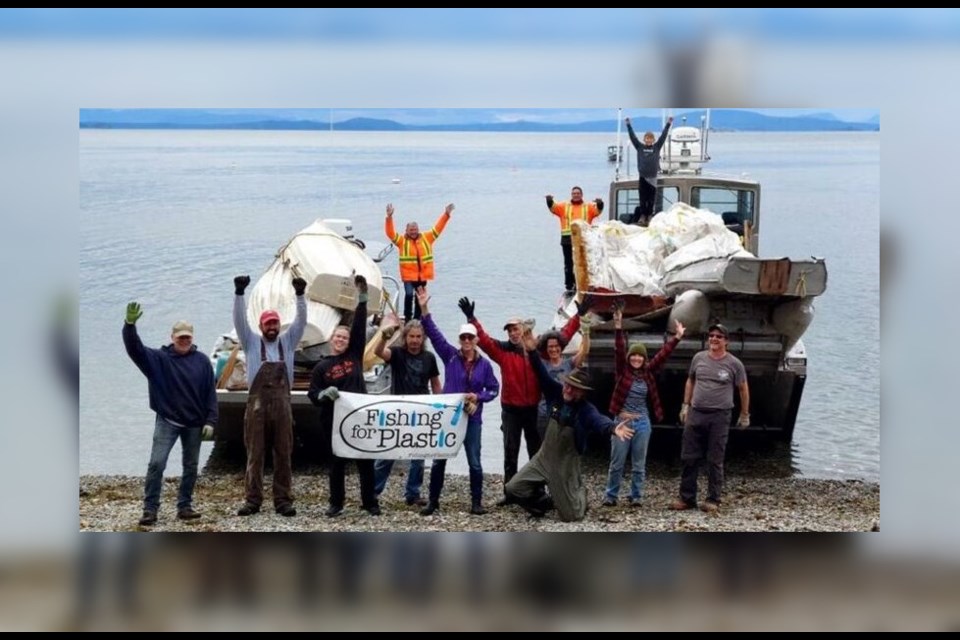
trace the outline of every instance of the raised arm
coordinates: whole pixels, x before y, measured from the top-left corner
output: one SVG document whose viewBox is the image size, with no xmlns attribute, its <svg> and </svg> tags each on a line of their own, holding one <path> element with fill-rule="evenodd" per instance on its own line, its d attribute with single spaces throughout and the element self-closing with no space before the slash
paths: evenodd
<svg viewBox="0 0 960 640">
<path fill-rule="evenodd" d="M 401 236 L 396 232 L 393 219 L 394 209 L 392 203 L 387 205 L 386 209 L 385 228 L 385 234 L 390 242 L 399 247 L 401 246 Z"/>
<path fill-rule="evenodd" d="M 247 318 L 244 292 L 250 281 L 250 275 L 242 275 L 234 278 L 235 289 L 235 293 L 233 313 L 233 320 L 235 329 L 242 348 L 245 353 L 250 353 L 253 344 L 257 338 L 257 334 L 250 328 Z"/>
<path fill-rule="evenodd" d="M 631 122 L 628 116 L 625 121 L 629 137 L 633 145 L 638 151 L 643 146 L 641 141 L 637 137 L 632 127 Z"/>
<path fill-rule="evenodd" d="M 542 393 L 548 401 L 558 401 L 562 396 L 563 385 L 552 378 L 546 369 L 543 360 L 535 350 L 527 350 L 526 354 L 538 379 Z"/>
<path fill-rule="evenodd" d="M 374 354 L 385 362 L 391 362 L 392 352 L 391 348 L 387 347 L 386 344 L 387 339 L 383 332 L 380 332 L 377 337 L 374 347 Z"/>
<path fill-rule="evenodd" d="M 468 322 L 474 325 L 478 333 L 478 346 L 496 363 L 501 364 L 504 354 L 498 343 L 489 336 L 475 315 L 475 303 L 471 301 L 466 297 L 462 297 L 458 302 L 458 306 L 464 314 Z"/>
<path fill-rule="evenodd" d="M 301 340 L 305 331 L 307 320 L 307 311 L 306 302 L 304 294 L 307 282 L 301 277 L 295 277 L 292 281 L 296 296 L 296 313 L 294 321 L 286 331 L 284 337 L 288 347 L 291 352 L 295 351 Z"/>
<path fill-rule="evenodd" d="M 366 327 L 367 311 L 368 289 L 366 279 L 360 275 L 355 276 L 355 285 L 358 290 L 358 305 L 354 311 L 354 315 L 351 327 L 350 340 L 348 347 L 347 352 L 351 357 L 362 358 L 366 344 Z"/>
<path fill-rule="evenodd" d="M 661 369 L 684 335 L 685 329 L 681 323 L 677 321 L 675 335 L 670 339 L 664 345 L 650 361 L 647 367 L 650 372 L 656 372 Z"/>
<path fill-rule="evenodd" d="M 444 211 L 438 219 L 433 227 L 428 231 L 425 234 L 432 243 L 442 232 L 450 219 L 452 211 L 455 209 L 455 205 L 451 203 L 446 206 Z"/>
<path fill-rule="evenodd" d="M 421 309 L 423 313 L 421 320 L 426 334 L 430 341 L 434 350 L 443 362 L 447 362 L 456 356 L 457 350 L 445 338 L 433 319 L 431 314 L 421 305 Z"/>
<path fill-rule="evenodd" d="M 144 346 L 136 329 L 135 322 L 143 315 L 138 302 L 130 302 L 127 307 L 127 311 L 122 333 L 123 341 L 127 354 L 142 373 L 149 378 L 152 374 L 153 368 L 152 360 L 154 356 L 151 350 Z"/>
<path fill-rule="evenodd" d="M 667 137 L 668 133 L 673 121 L 673 117 L 669 117 L 660 136 L 654 145 L 655 150 L 659 152 L 663 145 Z"/>
<path fill-rule="evenodd" d="M 578 368 L 584 365 L 589 353 L 591 342 L 591 323 L 586 316 L 581 319 L 581 334 L 582 338 L 579 348 L 572 361 L 574 368 Z"/>
</svg>

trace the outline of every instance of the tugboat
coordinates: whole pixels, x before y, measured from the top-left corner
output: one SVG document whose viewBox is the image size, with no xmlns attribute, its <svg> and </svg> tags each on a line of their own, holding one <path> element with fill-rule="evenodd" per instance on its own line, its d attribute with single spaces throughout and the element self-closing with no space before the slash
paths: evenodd
<svg viewBox="0 0 960 640">
<path fill-rule="evenodd" d="M 808 355 L 801 337 L 814 315 L 813 299 L 826 290 L 827 272 L 824 259 L 760 258 L 761 212 L 761 186 L 754 180 L 704 173 L 708 160 L 709 115 L 707 111 L 699 126 L 675 126 L 661 152 L 655 212 L 647 228 L 630 224 L 639 200 L 637 179 L 617 174 L 609 186 L 609 221 L 595 228 L 578 221 L 572 231 L 577 294 L 561 296 L 553 325 L 560 328 L 577 310 L 573 298 L 593 293 L 595 319 L 588 362 L 594 377 L 598 406 L 606 407 L 614 384 L 614 337 L 610 307 L 617 298 L 626 303 L 623 325 L 631 342 L 642 341 L 652 358 L 665 341 L 677 320 L 686 326 L 686 336 L 675 349 L 660 377 L 660 393 L 665 412 L 665 423 L 654 427 L 676 429 L 689 364 L 695 353 L 706 348 L 706 328 L 716 321 L 724 324 L 730 332 L 728 350 L 744 362 L 751 391 L 751 431 L 767 431 L 786 441 L 791 441 L 807 374 Z M 576 338 L 568 349 L 577 349 Z"/>
</svg>

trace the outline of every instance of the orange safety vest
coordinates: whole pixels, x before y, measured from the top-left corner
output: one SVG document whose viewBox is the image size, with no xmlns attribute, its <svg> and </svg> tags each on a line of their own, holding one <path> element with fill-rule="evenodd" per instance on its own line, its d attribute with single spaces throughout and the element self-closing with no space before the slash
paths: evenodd
<svg viewBox="0 0 960 640">
<path fill-rule="evenodd" d="M 568 202 L 563 202 L 555 203 L 551 209 L 551 212 L 560 219 L 561 229 L 561 236 L 569 236 L 571 233 L 571 225 L 574 220 L 584 220 L 589 224 L 600 215 L 596 203 L 592 202 L 583 201 L 578 205 Z"/>
<path fill-rule="evenodd" d="M 387 217 L 385 221 L 385 232 L 388 239 L 399 248 L 399 263 L 401 280 L 405 282 L 418 281 L 428 281 L 434 279 L 434 259 L 432 249 L 433 244 L 445 227 L 450 217 L 445 211 L 430 230 L 422 233 L 414 240 L 409 239 L 405 234 L 400 234 L 396 232 L 392 217 Z"/>
</svg>

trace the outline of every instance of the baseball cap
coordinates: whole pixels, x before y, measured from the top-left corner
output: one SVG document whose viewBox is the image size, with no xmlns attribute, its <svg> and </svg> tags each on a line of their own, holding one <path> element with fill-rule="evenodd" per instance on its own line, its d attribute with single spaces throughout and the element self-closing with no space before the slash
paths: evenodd
<svg viewBox="0 0 960 640">
<path fill-rule="evenodd" d="M 278 312 L 274 310 L 267 310 L 262 312 L 260 318 L 259 323 L 262 325 L 271 320 L 280 321 L 280 316 Z"/>
<path fill-rule="evenodd" d="M 708 329 L 708 333 L 715 330 L 721 333 L 726 337 L 728 336 L 728 332 L 727 328 L 723 325 L 719 323 L 715 323 L 710 325 Z"/>
<path fill-rule="evenodd" d="M 468 334 L 476 337 L 478 335 L 476 329 L 472 323 L 462 324 L 459 331 L 458 336 Z"/>
<path fill-rule="evenodd" d="M 194 332 L 194 328 L 192 324 L 182 320 L 174 323 L 172 330 L 172 337 L 177 338 L 183 336 L 193 336 Z"/>
</svg>

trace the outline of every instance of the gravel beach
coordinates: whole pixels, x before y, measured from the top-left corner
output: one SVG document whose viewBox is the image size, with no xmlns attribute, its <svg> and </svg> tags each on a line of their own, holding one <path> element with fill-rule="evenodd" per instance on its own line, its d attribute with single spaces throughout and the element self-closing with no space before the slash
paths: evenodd
<svg viewBox="0 0 960 640">
<path fill-rule="evenodd" d="M 373 517 L 359 510 L 359 492 L 356 473 L 347 475 L 347 503 L 343 514 L 336 518 L 324 517 L 329 492 L 327 476 L 322 472 L 294 474 L 297 516 L 289 518 L 275 514 L 268 496 L 260 513 L 249 517 L 235 516 L 243 497 L 243 473 L 201 473 L 194 494 L 194 508 L 204 516 L 190 523 L 175 519 L 178 478 L 165 478 L 158 523 L 150 528 L 136 524 L 142 512 L 143 478 L 124 476 L 80 476 L 79 530 L 83 531 L 253 531 L 272 532 L 295 531 L 435 531 L 446 532 L 469 531 L 638 531 L 879 531 L 880 485 L 858 480 L 824 480 L 789 477 L 747 477 L 730 473 L 726 479 L 723 505 L 717 513 L 709 514 L 694 510 L 675 512 L 666 508 L 677 495 L 678 475 L 648 470 L 642 507 L 631 507 L 628 502 L 629 479 L 625 477 L 618 506 L 601 507 L 607 465 L 595 462 L 584 465 L 584 475 L 589 491 L 589 509 L 583 522 L 562 523 L 554 510 L 541 519 L 532 518 L 519 506 L 497 507 L 493 505 L 502 495 L 502 476 L 491 474 L 485 475 L 484 500 L 488 515 L 471 516 L 468 477 L 447 474 L 439 512 L 425 517 L 403 501 L 404 472 L 396 469 L 381 499 L 382 516 Z M 701 501 L 707 478 L 701 475 Z M 268 475 L 264 487 L 271 486 Z"/>
</svg>

